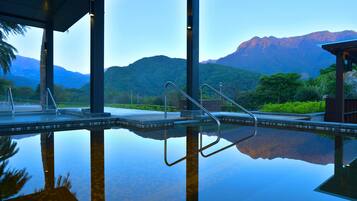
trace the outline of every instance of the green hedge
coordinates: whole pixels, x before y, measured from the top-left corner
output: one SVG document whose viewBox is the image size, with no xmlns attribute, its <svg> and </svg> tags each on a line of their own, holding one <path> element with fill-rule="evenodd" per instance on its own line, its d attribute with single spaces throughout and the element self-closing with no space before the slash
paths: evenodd
<svg viewBox="0 0 357 201">
<path fill-rule="evenodd" d="M 321 101 L 319 102 L 289 102 L 281 104 L 267 104 L 263 105 L 260 111 L 265 112 L 272 112 L 291 113 L 303 114 L 319 112 L 324 112 L 325 108 L 325 102 Z"/>
<path fill-rule="evenodd" d="M 139 104 L 107 104 L 106 106 L 110 107 L 119 108 L 133 109 L 144 110 L 160 111 L 164 111 L 164 106 L 159 105 L 155 105 Z M 168 106 L 168 111 L 173 112 L 171 111 L 176 111 L 178 110 L 174 107 Z"/>
</svg>

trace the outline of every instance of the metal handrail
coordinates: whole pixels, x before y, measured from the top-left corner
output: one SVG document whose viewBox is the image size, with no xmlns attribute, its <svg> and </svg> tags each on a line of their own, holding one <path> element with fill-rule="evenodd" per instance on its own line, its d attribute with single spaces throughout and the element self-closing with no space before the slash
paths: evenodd
<svg viewBox="0 0 357 201">
<path fill-rule="evenodd" d="M 8 88 L 8 101 L 11 107 L 12 116 L 13 115 L 15 114 L 15 107 L 12 93 L 12 89 L 10 88 Z"/>
<path fill-rule="evenodd" d="M 209 154 L 204 154 L 202 151 L 200 152 L 203 157 L 207 158 L 218 153 L 227 149 L 236 145 L 240 143 L 256 136 L 257 134 L 257 127 L 254 127 L 254 132 L 253 134 L 243 138 L 231 144 L 217 150 Z M 200 137 L 200 143 L 202 143 L 202 138 L 203 134 L 201 134 Z"/>
<path fill-rule="evenodd" d="M 174 83 L 170 81 L 167 81 L 165 85 L 165 111 L 164 116 L 165 114 L 165 120 L 167 117 L 167 90 L 166 90 L 170 85 L 179 92 L 186 98 L 192 102 L 195 105 L 203 111 L 217 123 L 218 128 L 218 132 L 220 132 L 221 123 L 220 123 L 219 119 L 212 114 L 199 103 L 182 90 Z"/>
<path fill-rule="evenodd" d="M 242 106 L 237 103 L 233 100 L 225 95 L 224 94 L 213 87 L 207 84 L 203 84 L 201 87 L 200 91 L 201 95 L 200 99 L 201 101 L 201 105 L 203 105 L 203 89 L 206 87 L 210 89 L 223 98 L 227 101 L 236 106 L 242 110 L 246 113 L 253 118 L 254 122 L 254 124 L 255 128 L 258 124 L 258 120 L 256 116 L 251 112 L 246 109 Z"/>
<path fill-rule="evenodd" d="M 49 98 L 50 98 L 53 104 L 56 114 L 60 113 L 59 112 L 59 110 L 54 98 L 52 94 L 50 89 L 48 88 L 45 90 L 47 91 L 46 96 L 46 106 L 48 110 L 49 108 Z"/>
<path fill-rule="evenodd" d="M 203 147 L 201 146 L 199 150 L 200 152 L 216 144 L 220 141 L 221 125 L 219 119 L 212 114 L 200 104 L 186 93 L 182 90 L 174 83 L 170 81 L 169 81 L 165 83 L 165 94 L 164 101 L 165 105 L 164 116 L 166 120 L 167 118 L 167 89 L 170 85 L 171 86 L 179 92 L 186 98 L 203 111 L 216 122 L 217 126 L 217 139 L 213 142 Z M 187 156 L 181 158 L 172 163 L 168 163 L 167 158 L 167 153 L 166 155 L 167 147 L 167 139 L 165 136 L 165 152 L 164 156 L 165 158 L 165 162 L 168 166 L 172 166 L 186 159 Z"/>
</svg>

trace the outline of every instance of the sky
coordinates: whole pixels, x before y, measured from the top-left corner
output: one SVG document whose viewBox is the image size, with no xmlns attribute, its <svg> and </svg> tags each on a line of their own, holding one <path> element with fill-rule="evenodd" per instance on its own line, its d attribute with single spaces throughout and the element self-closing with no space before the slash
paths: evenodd
<svg viewBox="0 0 357 201">
<path fill-rule="evenodd" d="M 357 0 L 232 0 L 200 0 L 200 60 L 216 59 L 228 55 L 236 50 L 239 44 L 256 36 L 262 37 L 267 36 L 286 37 L 306 34 L 317 31 L 330 30 L 328 31 L 357 30 L 357 13 L 355 9 L 357 5 Z M 186 58 L 186 0 L 106 0 L 105 7 L 105 67 L 118 66 L 125 66 L 142 58 L 157 55 L 164 55 L 177 58 Z M 89 73 L 89 42 L 90 32 L 89 15 L 86 15 L 66 32 L 55 32 L 54 63 L 75 72 Z M 39 59 L 42 34 L 42 30 L 37 28 L 30 28 L 25 36 L 14 36 L 8 39 L 18 50 L 19 55 Z"/>
</svg>

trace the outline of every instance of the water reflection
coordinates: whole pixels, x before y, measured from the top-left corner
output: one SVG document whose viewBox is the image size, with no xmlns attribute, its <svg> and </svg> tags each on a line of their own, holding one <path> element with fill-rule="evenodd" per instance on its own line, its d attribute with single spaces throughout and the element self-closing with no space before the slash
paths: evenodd
<svg viewBox="0 0 357 201">
<path fill-rule="evenodd" d="M 199 183 L 199 151 L 198 153 L 199 147 L 199 131 L 197 127 L 188 127 L 186 131 L 186 151 L 187 155 L 186 162 L 186 200 L 189 201 L 197 201 L 198 199 Z"/>
<path fill-rule="evenodd" d="M 321 192 L 334 195 L 339 197 L 356 200 L 357 198 L 357 158 L 350 162 L 344 165 L 344 139 L 340 136 L 335 136 L 335 143 L 334 166 L 334 175 L 317 188 L 316 190 Z"/>
<path fill-rule="evenodd" d="M 44 180 L 44 187 L 40 189 L 35 190 L 33 194 L 18 197 L 10 200 L 16 201 L 29 200 L 77 200 L 75 197 L 75 193 L 69 191 L 72 187 L 69 174 L 65 176 L 60 175 L 56 179 L 55 174 L 55 165 L 54 142 L 54 132 L 49 133 L 44 133 L 40 134 L 41 152 L 42 163 L 43 167 Z"/>
<path fill-rule="evenodd" d="M 218 150 L 224 149 L 213 157 L 205 158 L 200 155 L 200 136 L 201 131 L 199 127 L 182 127 L 178 131 L 171 130 L 167 132 L 170 137 L 181 137 L 176 139 L 171 138 L 170 151 L 172 158 L 186 155 L 181 163 L 168 166 L 161 160 L 164 154 L 161 146 L 166 138 L 164 131 L 141 132 L 140 136 L 157 140 L 149 140 L 141 138 L 126 130 L 113 130 L 107 131 L 99 130 L 85 131 L 57 133 L 55 138 L 54 133 L 43 133 L 38 137 L 31 137 L 36 146 L 40 138 L 42 166 L 40 168 L 40 175 L 44 174 L 44 183 L 34 193 L 31 189 L 24 192 L 33 194 L 19 197 L 13 200 L 48 200 L 50 193 L 52 200 L 107 200 L 187 200 L 191 201 L 206 200 L 237 200 L 252 196 L 252 200 L 287 200 L 292 190 L 297 192 L 301 197 L 296 196 L 295 200 L 335 200 L 313 190 L 329 176 L 335 174 L 320 186 L 317 191 L 353 199 L 357 199 L 355 190 L 357 178 L 356 167 L 357 161 L 346 163 L 346 155 L 349 155 L 346 150 L 355 140 L 345 140 L 340 137 L 328 138 L 312 134 L 275 130 L 276 134 L 260 128 L 258 135 L 253 137 L 251 127 L 228 128 L 222 132 L 222 140 L 219 145 L 213 147 L 205 153 L 214 153 Z M 312 162 L 321 162 L 321 155 L 328 153 L 333 155 L 334 173 L 331 165 L 317 165 L 294 160 L 252 160 L 252 155 L 262 158 L 266 156 L 283 157 L 291 157 Z M 61 162 L 60 158 L 65 154 L 64 160 L 70 159 L 87 158 L 74 166 L 81 172 L 85 172 L 90 164 L 90 172 L 78 174 L 74 169 L 68 171 L 76 177 L 64 176 L 55 177 L 55 170 L 65 174 L 71 167 L 71 163 Z M 86 150 L 76 157 L 69 141 L 76 146 L 82 141 Z M 10 154 L 0 154 L 0 158 L 4 155 L 8 158 L 12 156 L 17 152 L 16 145 L 6 142 Z M 31 172 L 32 161 L 28 160 L 28 170 L 33 177 L 39 176 Z M 321 144 L 328 142 L 328 148 L 320 150 Z M 232 143 L 239 143 L 235 148 L 225 149 L 225 147 L 232 147 Z M 216 136 L 209 138 L 205 137 L 206 144 Z M 246 150 L 245 154 L 251 156 L 250 158 L 237 150 Z M 296 188 L 300 181 L 305 184 Z M 286 132 L 290 134 L 292 140 L 288 139 Z M 310 143 L 317 141 L 315 148 Z M 214 135 L 214 133 L 206 132 L 205 135 Z M 325 174 L 318 175 L 324 168 Z M 256 191 L 256 189 L 264 189 L 265 191 Z M 315 153 L 310 156 L 304 156 L 310 153 Z M 28 153 L 23 155 L 28 156 L 33 153 Z M 75 187 L 72 190 L 72 180 Z M 29 178 L 25 170 L 25 177 Z M 6 198 L 13 198 L 16 194 Z M 242 142 L 241 139 L 250 139 Z M 55 146 L 61 148 L 55 150 Z M 298 151 L 303 153 L 294 153 Z"/>
<path fill-rule="evenodd" d="M 51 190 L 55 188 L 55 173 L 54 166 L 55 168 L 54 159 L 54 133 L 42 133 L 40 137 L 41 145 L 41 152 L 43 168 L 44 172 L 45 184 L 44 189 L 42 189 L 42 191 L 49 190 Z"/>
<path fill-rule="evenodd" d="M 90 160 L 91 166 L 90 164 L 91 170 L 91 195 L 92 201 L 104 201 L 105 199 L 105 184 L 104 163 L 104 131 L 102 130 L 92 130 L 90 133 L 90 153 L 91 155 Z"/>
<path fill-rule="evenodd" d="M 10 169 L 6 166 L 8 166 L 8 160 L 16 154 L 19 150 L 17 146 L 16 142 L 13 142 L 10 137 L 0 137 L 0 200 L 6 199 L 14 196 L 20 192 L 20 191 L 29 179 L 28 173 L 27 173 L 26 169 L 20 169 L 22 170 L 14 169 Z"/>
<path fill-rule="evenodd" d="M 334 140 L 333 135 L 325 135 L 293 130 L 285 130 L 270 128 L 257 128 L 257 135 L 254 134 L 254 128 L 249 126 L 244 126 L 224 125 L 221 134 L 221 138 L 232 143 L 231 145 L 235 145 L 239 152 L 247 155 L 254 159 L 266 159 L 271 160 L 281 158 L 300 160 L 314 164 L 322 165 L 333 164 L 334 162 Z M 165 132 L 159 130 L 149 131 L 135 130 L 134 132 L 141 137 L 158 140 L 166 140 Z M 355 151 L 352 150 L 357 150 L 357 140 L 353 140 L 344 148 L 350 150 L 345 155 L 344 160 L 347 161 L 353 159 Z M 179 127 L 174 129 L 170 129 L 168 133 L 171 138 L 186 137 L 185 127 Z M 210 136 L 216 136 L 215 127 L 211 130 L 208 128 L 204 128 L 205 135 Z M 215 150 L 214 153 L 220 150 Z M 249 141 L 245 139 L 250 138 Z"/>
</svg>

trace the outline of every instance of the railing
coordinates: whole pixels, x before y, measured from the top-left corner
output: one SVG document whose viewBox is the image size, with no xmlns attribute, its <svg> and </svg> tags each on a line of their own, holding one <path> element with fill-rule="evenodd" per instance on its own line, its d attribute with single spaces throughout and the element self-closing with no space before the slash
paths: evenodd
<svg viewBox="0 0 357 201">
<path fill-rule="evenodd" d="M 210 89 L 218 95 L 223 98 L 227 101 L 239 108 L 246 113 L 251 117 L 253 118 L 255 128 L 258 124 L 258 120 L 256 116 L 252 113 L 246 109 L 242 106 L 237 103 L 233 100 L 225 95 L 221 92 L 217 90 L 213 87 L 207 84 L 203 84 L 201 87 L 200 91 L 201 95 L 200 99 L 201 101 L 201 105 L 203 105 L 203 90 L 205 87 Z"/>
<path fill-rule="evenodd" d="M 199 108 L 203 111 L 211 118 L 216 122 L 217 126 L 217 139 L 213 142 L 205 146 L 201 146 L 199 150 L 200 152 L 216 144 L 220 141 L 221 125 L 219 119 L 212 114 L 199 103 L 182 90 L 174 83 L 170 81 L 167 81 L 165 85 L 165 91 L 164 104 L 165 102 L 164 115 L 165 119 L 167 119 L 167 89 L 170 85 L 171 86 L 182 95 Z M 186 159 L 186 156 L 179 159 L 172 163 L 168 163 L 167 158 L 167 139 L 165 135 L 165 163 L 169 166 L 175 165 L 176 164 Z"/>
<path fill-rule="evenodd" d="M 164 112 L 165 120 L 167 117 L 167 89 L 170 85 L 171 86 L 176 90 L 182 95 L 199 108 L 203 111 L 217 123 L 218 131 L 219 133 L 220 131 L 221 124 L 219 120 L 219 119 L 212 114 L 199 103 L 182 90 L 174 83 L 170 81 L 167 81 L 165 85 L 165 100 L 164 98 L 165 105 Z"/>
<path fill-rule="evenodd" d="M 51 99 L 54 109 L 57 115 L 58 113 L 59 115 L 59 110 L 54 98 L 52 94 L 50 89 L 48 87 L 46 90 L 46 107 L 48 108 L 46 108 L 48 111 L 49 107 L 49 99 Z"/>
<path fill-rule="evenodd" d="M 16 114 L 15 113 L 15 106 L 12 93 L 12 89 L 10 88 L 8 88 L 8 102 L 11 108 L 12 115 Z"/>
</svg>

